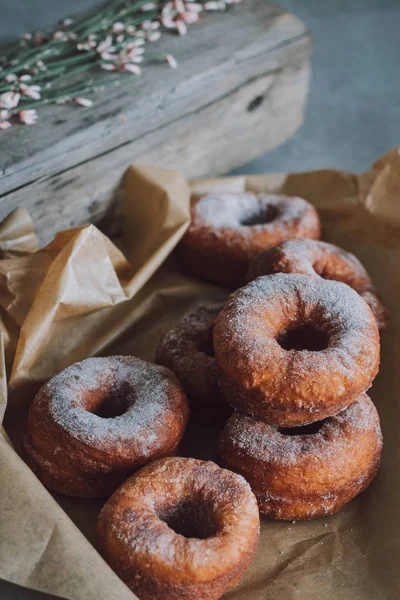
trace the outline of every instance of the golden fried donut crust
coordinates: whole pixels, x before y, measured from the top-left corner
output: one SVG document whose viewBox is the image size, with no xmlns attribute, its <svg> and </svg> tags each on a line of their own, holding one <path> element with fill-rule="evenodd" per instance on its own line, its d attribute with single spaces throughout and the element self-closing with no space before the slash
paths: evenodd
<svg viewBox="0 0 400 600">
<path fill-rule="evenodd" d="M 304 275 L 280 273 L 259 278 L 233 293 L 216 320 L 213 333 L 215 357 L 218 367 L 218 375 L 222 391 L 232 406 L 268 422 L 283 426 L 297 426 L 323 419 L 350 405 L 360 393 L 369 388 L 378 371 L 380 344 L 376 321 L 369 307 L 357 293 L 345 284 Z"/>
<path fill-rule="evenodd" d="M 381 300 L 377 291 L 363 265 L 354 255 L 330 243 L 310 239 L 300 238 L 286 241 L 256 257 L 251 263 L 246 278 L 249 282 L 260 276 L 281 272 L 286 273 L 297 273 L 339 281 L 348 285 L 361 295 L 370 307 L 377 321 L 378 327 L 381 331 L 386 328 L 388 319 L 387 311 Z"/>
<path fill-rule="evenodd" d="M 219 463 L 244 476 L 251 486 L 257 498 L 261 513 L 282 520 L 298 520 L 309 519 L 335 513 L 368 486 L 378 471 L 382 447 L 382 438 L 378 413 L 370 398 L 364 393 L 347 409 L 319 423 L 316 433 L 304 434 L 304 430 L 314 426 L 281 431 L 266 423 L 239 412 L 233 414 L 223 430 L 219 445 Z"/>
<path fill-rule="evenodd" d="M 26 461 L 45 486 L 64 495 L 91 498 L 108 496 L 134 471 L 151 461 L 174 453 L 184 433 L 188 418 L 188 404 L 184 392 L 176 378 L 168 369 L 154 365 L 133 357 L 115 356 L 106 358 L 91 358 L 70 366 L 45 384 L 37 394 L 30 409 L 23 448 Z"/>
<path fill-rule="evenodd" d="M 143 600 L 217 600 L 224 593 L 239 583 L 256 550 L 259 534 L 259 517 L 256 500 L 247 483 L 242 477 L 219 467 L 215 464 L 190 458 L 166 458 L 145 467 L 125 482 L 113 495 L 101 511 L 98 523 L 98 537 L 104 557 L 125 583 Z"/>
<path fill-rule="evenodd" d="M 182 261 L 194 275 L 200 278 L 229 287 L 234 288 L 244 285 L 247 270 L 252 259 L 265 250 L 287 239 L 298 237 L 320 238 L 321 230 L 319 218 L 313 206 L 301 198 L 244 192 L 239 193 L 215 192 L 199 198 L 193 202 L 191 212 L 191 225 L 181 241 L 179 251 Z"/>
<path fill-rule="evenodd" d="M 212 332 L 215 319 L 223 307 L 223 302 L 206 306 L 200 306 L 187 314 L 174 325 L 161 339 L 156 352 L 156 362 L 170 369 L 175 374 L 182 385 L 189 399 L 192 417 L 200 422 L 211 423 L 225 418 L 229 415 L 230 407 L 222 395 L 217 379 L 217 368 L 215 362 L 212 341 Z"/>
</svg>

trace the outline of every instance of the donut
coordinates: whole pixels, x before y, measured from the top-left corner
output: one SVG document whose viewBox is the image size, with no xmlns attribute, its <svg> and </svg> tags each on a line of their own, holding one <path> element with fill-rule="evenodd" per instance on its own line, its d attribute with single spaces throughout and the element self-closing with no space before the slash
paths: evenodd
<svg viewBox="0 0 400 600">
<path fill-rule="evenodd" d="M 367 487 L 378 472 L 382 447 L 382 438 L 378 413 L 369 397 L 363 392 L 352 405 L 336 415 L 306 426 L 295 428 L 277 428 L 243 413 L 235 412 L 228 421 L 221 435 L 218 452 L 220 464 L 244 476 L 255 493 L 261 513 L 282 520 L 298 520 L 309 519 L 335 513 Z"/>
<path fill-rule="evenodd" d="M 352 403 L 360 393 L 367 390 L 378 372 L 380 346 L 378 330 L 374 316 L 365 301 L 350 287 L 342 283 L 304 275 L 279 273 L 274 275 L 260 277 L 232 294 L 228 302 L 217 317 L 213 332 L 213 343 L 220 385 L 223 393 L 232 406 L 268 422 L 289 427 L 313 422 L 335 414 Z"/>
<path fill-rule="evenodd" d="M 301 198 L 244 192 L 240 193 L 215 192 L 202 197 L 192 203 L 191 224 L 181 241 L 179 251 L 182 261 L 193 274 L 200 278 L 232 288 L 236 288 L 244 284 L 247 271 L 252 259 L 265 250 L 287 239 L 299 237 L 319 238 L 321 233 L 319 218 L 313 206 Z"/>
<path fill-rule="evenodd" d="M 97 530 L 100 546 L 105 559 L 127 585 L 143 600 L 217 600 L 227 591 L 237 585 L 255 553 L 259 536 L 259 516 L 256 499 L 248 484 L 241 476 L 221 468 L 215 464 L 190 458 L 166 458 L 145 467 L 125 482 L 112 496 L 100 513 Z"/>
<path fill-rule="evenodd" d="M 246 279 L 251 281 L 260 276 L 282 272 L 287 273 L 297 273 L 312 276 L 319 276 L 325 279 L 340 281 L 347 284 L 360 294 L 370 307 L 376 319 L 378 327 L 382 332 L 386 327 L 388 318 L 386 310 L 367 272 L 361 263 L 355 256 L 332 244 L 316 240 L 300 238 L 285 241 L 255 258 L 250 265 Z"/>
<path fill-rule="evenodd" d="M 205 423 L 212 423 L 220 420 L 229 415 L 229 405 L 223 397 L 217 379 L 217 369 L 214 358 L 212 338 L 212 332 L 215 319 L 223 307 L 223 303 L 198 307 L 186 315 L 180 320 L 161 339 L 156 352 L 156 362 L 170 369 L 175 374 L 182 385 L 188 397 L 190 403 L 191 413 L 195 420 Z"/>
<path fill-rule="evenodd" d="M 185 394 L 176 378 L 168 369 L 128 356 L 114 356 L 106 358 L 90 358 L 69 367 L 51 379 L 40 389 L 31 406 L 23 446 L 26 461 L 41 481 L 47 488 L 65 495 L 86 498 L 107 497 L 130 475 L 140 467 L 155 459 L 170 455 L 175 452 L 184 433 L 188 418 L 188 404 Z"/>
</svg>

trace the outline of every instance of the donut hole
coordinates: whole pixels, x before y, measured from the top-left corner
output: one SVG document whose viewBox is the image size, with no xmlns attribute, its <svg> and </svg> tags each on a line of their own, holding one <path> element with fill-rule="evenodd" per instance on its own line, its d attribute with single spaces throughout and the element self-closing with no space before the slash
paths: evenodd
<svg viewBox="0 0 400 600">
<path fill-rule="evenodd" d="M 186 538 L 206 539 L 215 536 L 217 532 L 217 525 L 214 517 L 214 513 L 210 503 L 200 499 L 186 500 L 181 502 L 175 506 L 158 511 L 158 517 L 172 529 L 176 533 Z"/>
<path fill-rule="evenodd" d="M 313 324 L 303 324 L 301 325 L 296 325 L 285 330 L 277 339 L 278 343 L 283 349 L 288 351 L 293 350 L 300 351 L 304 350 L 313 351 L 320 351 L 326 349 L 329 343 L 329 338 L 327 334 Z"/>
<path fill-rule="evenodd" d="M 96 393 L 87 395 L 84 402 L 85 410 L 101 418 L 110 419 L 118 417 L 126 413 L 129 404 L 132 404 L 129 401 L 132 395 L 131 387 L 122 385 L 118 388 L 110 390 L 102 394 Z"/>
<path fill-rule="evenodd" d="M 278 210 L 275 206 L 269 205 L 259 211 L 255 213 L 245 217 L 240 220 L 240 225 L 245 226 L 249 226 L 264 225 L 269 223 L 273 221 L 277 218 L 278 214 Z"/>
<path fill-rule="evenodd" d="M 297 436 L 312 435 L 318 433 L 324 424 L 326 420 L 322 420 L 302 426 L 294 427 L 293 428 L 285 427 L 278 428 L 278 432 L 282 435 L 287 436 Z"/>
</svg>

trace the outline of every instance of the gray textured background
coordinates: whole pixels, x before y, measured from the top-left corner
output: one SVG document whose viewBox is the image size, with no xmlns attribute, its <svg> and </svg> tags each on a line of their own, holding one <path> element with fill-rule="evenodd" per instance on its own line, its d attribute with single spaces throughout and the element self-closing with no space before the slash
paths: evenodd
<svg viewBox="0 0 400 600">
<path fill-rule="evenodd" d="M 305 124 L 296 136 L 276 150 L 235 172 L 298 171 L 326 167 L 336 167 L 354 171 L 363 171 L 380 155 L 400 143 L 400 0 L 277 0 L 282 7 L 297 14 L 307 25 L 314 37 L 313 75 Z M 66 2 L 59 0 L 0 0 L 0 40 L 12 39 L 27 31 L 52 23 L 62 17 L 97 3 L 92 0 L 70 0 Z"/>
</svg>

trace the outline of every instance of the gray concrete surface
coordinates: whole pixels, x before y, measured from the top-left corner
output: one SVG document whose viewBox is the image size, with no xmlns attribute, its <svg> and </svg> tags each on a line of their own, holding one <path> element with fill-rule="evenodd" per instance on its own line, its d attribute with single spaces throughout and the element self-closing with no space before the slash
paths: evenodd
<svg viewBox="0 0 400 600">
<path fill-rule="evenodd" d="M 338 168 L 361 173 L 378 157 L 400 143 L 400 0 L 278 0 L 279 5 L 294 13 L 305 22 L 312 33 L 314 42 L 314 54 L 312 62 L 312 79 L 305 123 L 296 136 L 266 156 L 235 172 L 290 171 L 301 171 L 327 167 Z"/>
<path fill-rule="evenodd" d="M 306 23 L 314 38 L 313 74 L 305 124 L 295 137 L 271 153 L 243 167 L 235 172 L 296 171 L 327 167 L 335 167 L 359 172 L 364 170 L 379 156 L 400 143 L 400 0 L 276 0 L 282 7 L 296 14 Z M 51 23 L 78 10 L 96 4 L 93 0 L 71 0 L 67 3 L 56 0 L 0 0 L 0 41 L 14 38 L 22 33 Z"/>
</svg>

